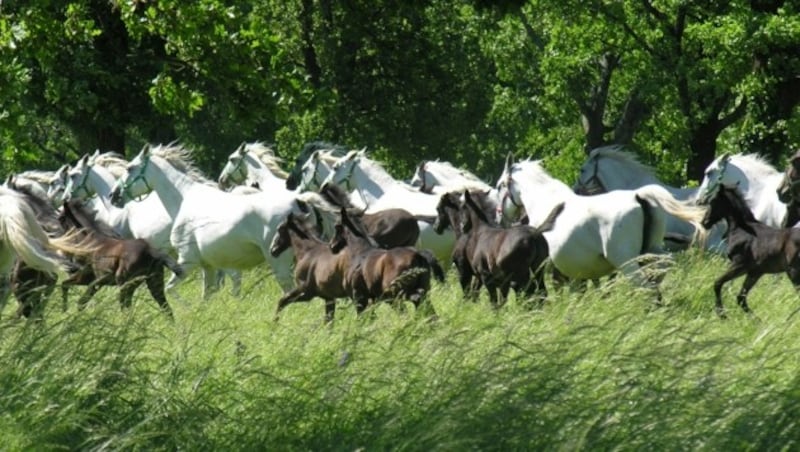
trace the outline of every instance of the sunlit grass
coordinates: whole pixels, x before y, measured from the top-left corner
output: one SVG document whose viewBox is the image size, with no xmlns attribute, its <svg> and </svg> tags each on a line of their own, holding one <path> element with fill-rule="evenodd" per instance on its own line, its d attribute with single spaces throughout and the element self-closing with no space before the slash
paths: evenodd
<svg viewBox="0 0 800 452">
<path fill-rule="evenodd" d="M 243 298 L 230 297 L 227 287 L 207 301 L 201 300 L 199 281 L 190 281 L 180 288 L 180 300 L 170 297 L 176 315 L 173 323 L 159 312 L 145 290 L 138 293 L 133 309 L 120 311 L 113 289 L 106 289 L 82 312 L 73 306 L 64 314 L 54 298 L 43 324 L 12 320 L 13 302 L 3 311 L 0 326 L 0 436 L 6 449 L 98 448 L 251 450 L 256 449 L 446 449 L 732 449 L 797 448 L 797 415 L 800 411 L 798 332 L 800 300 L 786 278 L 766 276 L 751 293 L 750 304 L 758 317 L 745 316 L 734 303 L 739 280 L 724 290 L 729 319 L 722 321 L 714 313 L 712 283 L 726 265 L 722 258 L 691 254 L 678 256 L 663 285 L 664 304 L 656 307 L 652 294 L 619 277 L 583 292 L 552 288 L 549 302 L 538 311 L 514 301 L 494 312 L 484 297 L 478 304 L 463 302 L 454 279 L 433 289 L 432 299 L 440 319 L 435 322 L 382 305 L 372 315 L 358 320 L 350 303 L 340 302 L 333 327 L 323 325 L 323 305 L 320 300 L 288 306 L 277 323 L 273 319 L 279 289 L 262 269 L 245 274 Z"/>
</svg>

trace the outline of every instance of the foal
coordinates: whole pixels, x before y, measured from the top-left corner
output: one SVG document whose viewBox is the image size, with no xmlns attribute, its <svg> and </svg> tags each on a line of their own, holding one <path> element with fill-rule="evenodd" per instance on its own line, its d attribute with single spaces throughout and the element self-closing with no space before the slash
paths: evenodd
<svg viewBox="0 0 800 452">
<path fill-rule="evenodd" d="M 79 306 L 85 305 L 101 286 L 109 286 L 114 285 L 120 287 L 119 301 L 122 307 L 130 307 L 134 293 L 144 280 L 152 296 L 163 310 L 172 318 L 172 312 L 164 293 L 164 267 L 167 267 L 177 275 L 182 275 L 182 269 L 171 257 L 151 246 L 144 239 L 120 239 L 109 228 L 95 222 L 83 208 L 79 200 L 65 202 L 59 219 L 66 228 L 75 228 L 83 236 L 85 241 L 94 246 L 95 250 L 89 257 L 83 260 L 84 267 L 64 281 L 62 285 L 84 285 L 88 287 L 79 300 Z"/>
<path fill-rule="evenodd" d="M 721 296 L 721 290 L 725 282 L 730 281 L 742 275 L 747 275 L 737 297 L 738 304 L 746 312 L 751 312 L 747 302 L 747 295 L 762 275 L 785 272 L 796 288 L 800 289 L 800 229 L 783 229 L 771 227 L 756 220 L 736 187 L 721 185 L 704 200 L 709 206 L 702 223 L 704 228 L 708 229 L 724 218 L 728 223 L 727 254 L 731 262 L 726 272 L 714 282 L 715 300 L 715 308 L 720 317 L 725 317 Z"/>
<path fill-rule="evenodd" d="M 418 310 L 422 304 L 434 317 L 435 313 L 426 296 L 430 289 L 431 272 L 440 283 L 444 281 L 444 272 L 433 254 L 427 250 L 418 250 L 412 247 L 398 247 L 390 249 L 379 248 L 377 244 L 366 232 L 362 224 L 350 217 L 347 209 L 341 208 L 341 220 L 335 226 L 335 233 L 330 243 L 331 250 L 335 253 L 341 252 L 344 248 L 349 248 L 350 262 L 344 278 L 346 290 L 351 293 L 358 313 L 362 313 L 371 303 L 381 300 L 387 301 L 399 298 L 403 298 L 412 302 Z"/>
<path fill-rule="evenodd" d="M 464 253 L 473 273 L 478 276 L 488 292 L 491 303 L 496 308 L 505 303 L 509 291 L 512 287 L 517 294 L 523 293 L 527 296 L 531 296 L 538 292 L 543 300 L 547 294 L 541 265 L 549 255 L 549 247 L 542 233 L 551 230 L 564 207 L 563 203 L 556 205 L 542 224 L 536 228 L 522 225 L 505 228 L 494 226 L 488 219 L 469 191 L 465 191 L 462 212 L 462 230 L 467 236 Z M 498 290 L 501 296 L 498 301 Z"/>
<path fill-rule="evenodd" d="M 308 301 L 315 297 L 319 297 L 325 299 L 325 322 L 332 322 L 334 318 L 336 299 L 348 296 L 343 283 L 345 272 L 350 262 L 350 251 L 348 247 L 336 254 L 332 252 L 328 243 L 322 241 L 309 231 L 301 219 L 290 213 L 286 219 L 279 224 L 270 247 L 270 252 L 275 258 L 291 246 L 296 260 L 295 265 L 294 276 L 296 287 L 287 293 L 279 300 L 275 315 L 276 321 L 281 310 L 291 303 L 299 301 Z"/>
<path fill-rule="evenodd" d="M 800 220 L 800 150 L 798 150 L 789 160 L 783 179 L 777 189 L 778 199 L 787 206 L 787 211 L 782 223 L 782 227 L 794 227 Z"/>
<path fill-rule="evenodd" d="M 392 208 L 369 214 L 364 213 L 355 208 L 350 201 L 348 194 L 342 188 L 335 184 L 324 184 L 319 191 L 325 200 L 339 208 L 346 208 L 349 215 L 360 219 L 369 235 L 376 241 L 381 248 L 392 248 L 402 246 L 414 246 L 419 238 L 420 231 L 418 220 L 405 209 L 397 208 Z"/>
</svg>

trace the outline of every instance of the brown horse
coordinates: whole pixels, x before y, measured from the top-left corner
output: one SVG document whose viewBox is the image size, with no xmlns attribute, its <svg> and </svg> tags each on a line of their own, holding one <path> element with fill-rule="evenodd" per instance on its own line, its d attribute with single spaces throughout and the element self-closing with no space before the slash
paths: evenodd
<svg viewBox="0 0 800 452">
<path fill-rule="evenodd" d="M 279 225 L 270 247 L 270 252 L 275 258 L 291 246 L 295 256 L 295 265 L 294 276 L 296 287 L 287 293 L 279 300 L 275 315 L 276 321 L 281 310 L 291 303 L 301 301 L 309 301 L 316 296 L 325 299 L 325 316 L 326 322 L 332 322 L 334 317 L 336 299 L 348 296 L 343 280 L 350 261 L 350 252 L 347 248 L 336 254 L 332 252 L 329 245 L 315 236 L 301 219 L 290 213 L 288 217 Z"/>
<path fill-rule="evenodd" d="M 418 219 L 404 209 L 397 208 L 387 209 L 370 214 L 365 213 L 355 208 L 350 201 L 348 194 L 336 184 L 324 184 L 319 191 L 325 200 L 339 208 L 347 208 L 349 216 L 360 219 L 369 235 L 376 241 L 381 248 L 389 248 L 415 245 L 419 237 L 420 231 Z"/>
<path fill-rule="evenodd" d="M 93 245 L 95 250 L 89 257 L 77 260 L 85 266 L 79 271 L 63 281 L 62 285 L 83 285 L 88 287 L 79 300 L 79 306 L 85 305 L 101 286 L 118 286 L 120 290 L 119 301 L 123 308 L 131 306 L 133 294 L 144 280 L 152 296 L 161 308 L 171 317 L 172 312 L 164 293 L 164 270 L 165 266 L 178 275 L 182 274 L 182 268 L 169 256 L 153 247 L 144 239 L 121 239 L 108 227 L 97 222 L 84 209 L 79 201 L 74 200 L 64 203 L 59 219 L 66 228 L 73 228 L 83 235 L 85 241 Z"/>
<path fill-rule="evenodd" d="M 349 250 L 350 262 L 344 280 L 347 291 L 351 293 L 358 313 L 363 312 L 370 304 L 380 300 L 387 301 L 398 299 L 405 299 L 412 302 L 418 310 L 422 307 L 434 316 L 433 308 L 427 300 L 427 294 L 430 289 L 431 272 L 438 281 L 444 281 L 444 272 L 431 252 L 410 247 L 398 247 L 390 249 L 382 249 L 366 232 L 364 226 L 350 216 L 346 208 L 341 208 L 341 220 L 335 226 L 335 232 L 330 244 L 331 250 L 335 253 L 341 252 L 346 246 Z"/>
<path fill-rule="evenodd" d="M 454 231 L 456 239 L 451 256 L 451 261 L 456 268 L 464 297 L 476 301 L 478 292 L 481 286 L 480 278 L 476 278 L 469 260 L 467 249 L 468 235 L 462 231 L 461 199 L 462 193 L 458 191 L 445 193 L 441 196 L 436 208 L 437 212 L 437 217 L 433 225 L 434 231 L 438 234 L 442 234 L 446 228 L 450 228 Z"/>
<path fill-rule="evenodd" d="M 542 266 L 549 254 L 549 247 L 542 233 L 552 229 L 558 216 L 564 209 L 563 203 L 556 206 L 543 223 L 537 228 L 521 225 L 506 228 L 494 226 L 480 206 L 473 199 L 473 195 L 466 190 L 463 194 L 464 202 L 462 209 L 462 231 L 467 237 L 464 247 L 464 254 L 473 274 L 479 277 L 482 284 L 486 287 L 491 303 L 495 308 L 504 304 L 511 287 L 519 295 L 528 297 L 538 294 L 541 302 L 547 296 Z"/>
<path fill-rule="evenodd" d="M 746 312 L 751 312 L 747 302 L 747 295 L 763 274 L 768 274 L 785 272 L 796 289 L 800 289 L 800 229 L 788 228 L 775 228 L 758 222 L 736 187 L 721 185 L 719 189 L 702 201 L 709 206 L 702 223 L 704 228 L 708 229 L 724 218 L 728 224 L 727 243 L 727 254 L 731 262 L 725 273 L 714 282 L 715 300 L 715 309 L 721 317 L 725 317 L 721 296 L 721 291 L 724 283 L 746 274 L 745 280 L 737 297 L 738 304 Z"/>
</svg>

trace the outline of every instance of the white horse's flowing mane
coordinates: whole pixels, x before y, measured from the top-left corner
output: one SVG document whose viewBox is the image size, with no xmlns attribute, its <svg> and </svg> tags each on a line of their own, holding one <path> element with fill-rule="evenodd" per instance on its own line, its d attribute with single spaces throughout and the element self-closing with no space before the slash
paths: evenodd
<svg viewBox="0 0 800 452">
<path fill-rule="evenodd" d="M 357 154 L 357 156 L 353 162 L 353 164 L 359 165 L 365 173 L 367 173 L 374 179 L 377 184 L 382 186 L 395 185 L 402 187 L 413 193 L 420 193 L 417 189 L 405 183 L 399 181 L 393 177 L 378 162 L 365 156 L 362 150 L 353 150 L 340 159 L 346 159 L 352 154 Z"/>
<path fill-rule="evenodd" d="M 731 160 L 738 166 L 751 170 L 764 176 L 770 176 L 782 173 L 765 160 L 765 158 L 755 153 L 750 153 L 748 154 L 739 154 L 731 155 Z M 718 165 L 721 157 L 719 157 L 714 161 Z"/>
<path fill-rule="evenodd" d="M 150 148 L 150 153 L 165 160 L 177 170 L 197 182 L 214 187 L 218 185 L 206 177 L 195 165 L 192 158 L 190 150 L 178 144 L 169 144 L 167 145 L 158 145 Z"/>
<path fill-rule="evenodd" d="M 121 178 L 125 175 L 128 162 L 119 154 L 113 151 L 100 154 L 91 160 L 93 164 L 100 166 L 106 169 L 116 178 Z"/>
<path fill-rule="evenodd" d="M 425 163 L 432 164 L 437 167 L 438 167 L 444 171 L 449 171 L 461 176 L 472 181 L 481 183 L 485 183 L 484 181 L 474 174 L 469 171 L 459 168 L 455 166 L 451 163 L 446 161 L 442 161 L 438 160 L 433 161 L 429 161 Z"/>
<path fill-rule="evenodd" d="M 286 179 L 288 177 L 288 173 L 281 168 L 280 165 L 284 160 L 279 157 L 275 154 L 274 150 L 262 142 L 255 142 L 251 143 L 244 143 L 239 149 L 245 149 L 254 156 L 275 176 L 282 179 Z"/>
<path fill-rule="evenodd" d="M 22 178 L 30 180 L 36 182 L 44 184 L 50 184 L 55 173 L 54 171 L 32 170 L 28 170 L 16 174 L 16 178 Z"/>
<path fill-rule="evenodd" d="M 621 163 L 632 167 L 637 170 L 653 175 L 655 174 L 654 169 L 648 165 L 641 163 L 636 156 L 636 155 L 631 152 L 624 150 L 624 145 L 617 144 L 595 148 L 590 153 L 590 158 L 598 158 L 603 157 L 616 160 Z"/>
</svg>

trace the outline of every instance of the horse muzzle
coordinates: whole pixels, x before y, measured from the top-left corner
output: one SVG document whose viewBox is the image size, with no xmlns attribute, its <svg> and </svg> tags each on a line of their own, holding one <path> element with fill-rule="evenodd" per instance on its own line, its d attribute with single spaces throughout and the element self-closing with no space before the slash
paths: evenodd
<svg viewBox="0 0 800 452">
<path fill-rule="evenodd" d="M 121 190 L 120 186 L 116 186 L 112 191 L 109 196 L 111 204 L 117 207 L 123 207 L 124 203 L 124 197 Z"/>
</svg>

